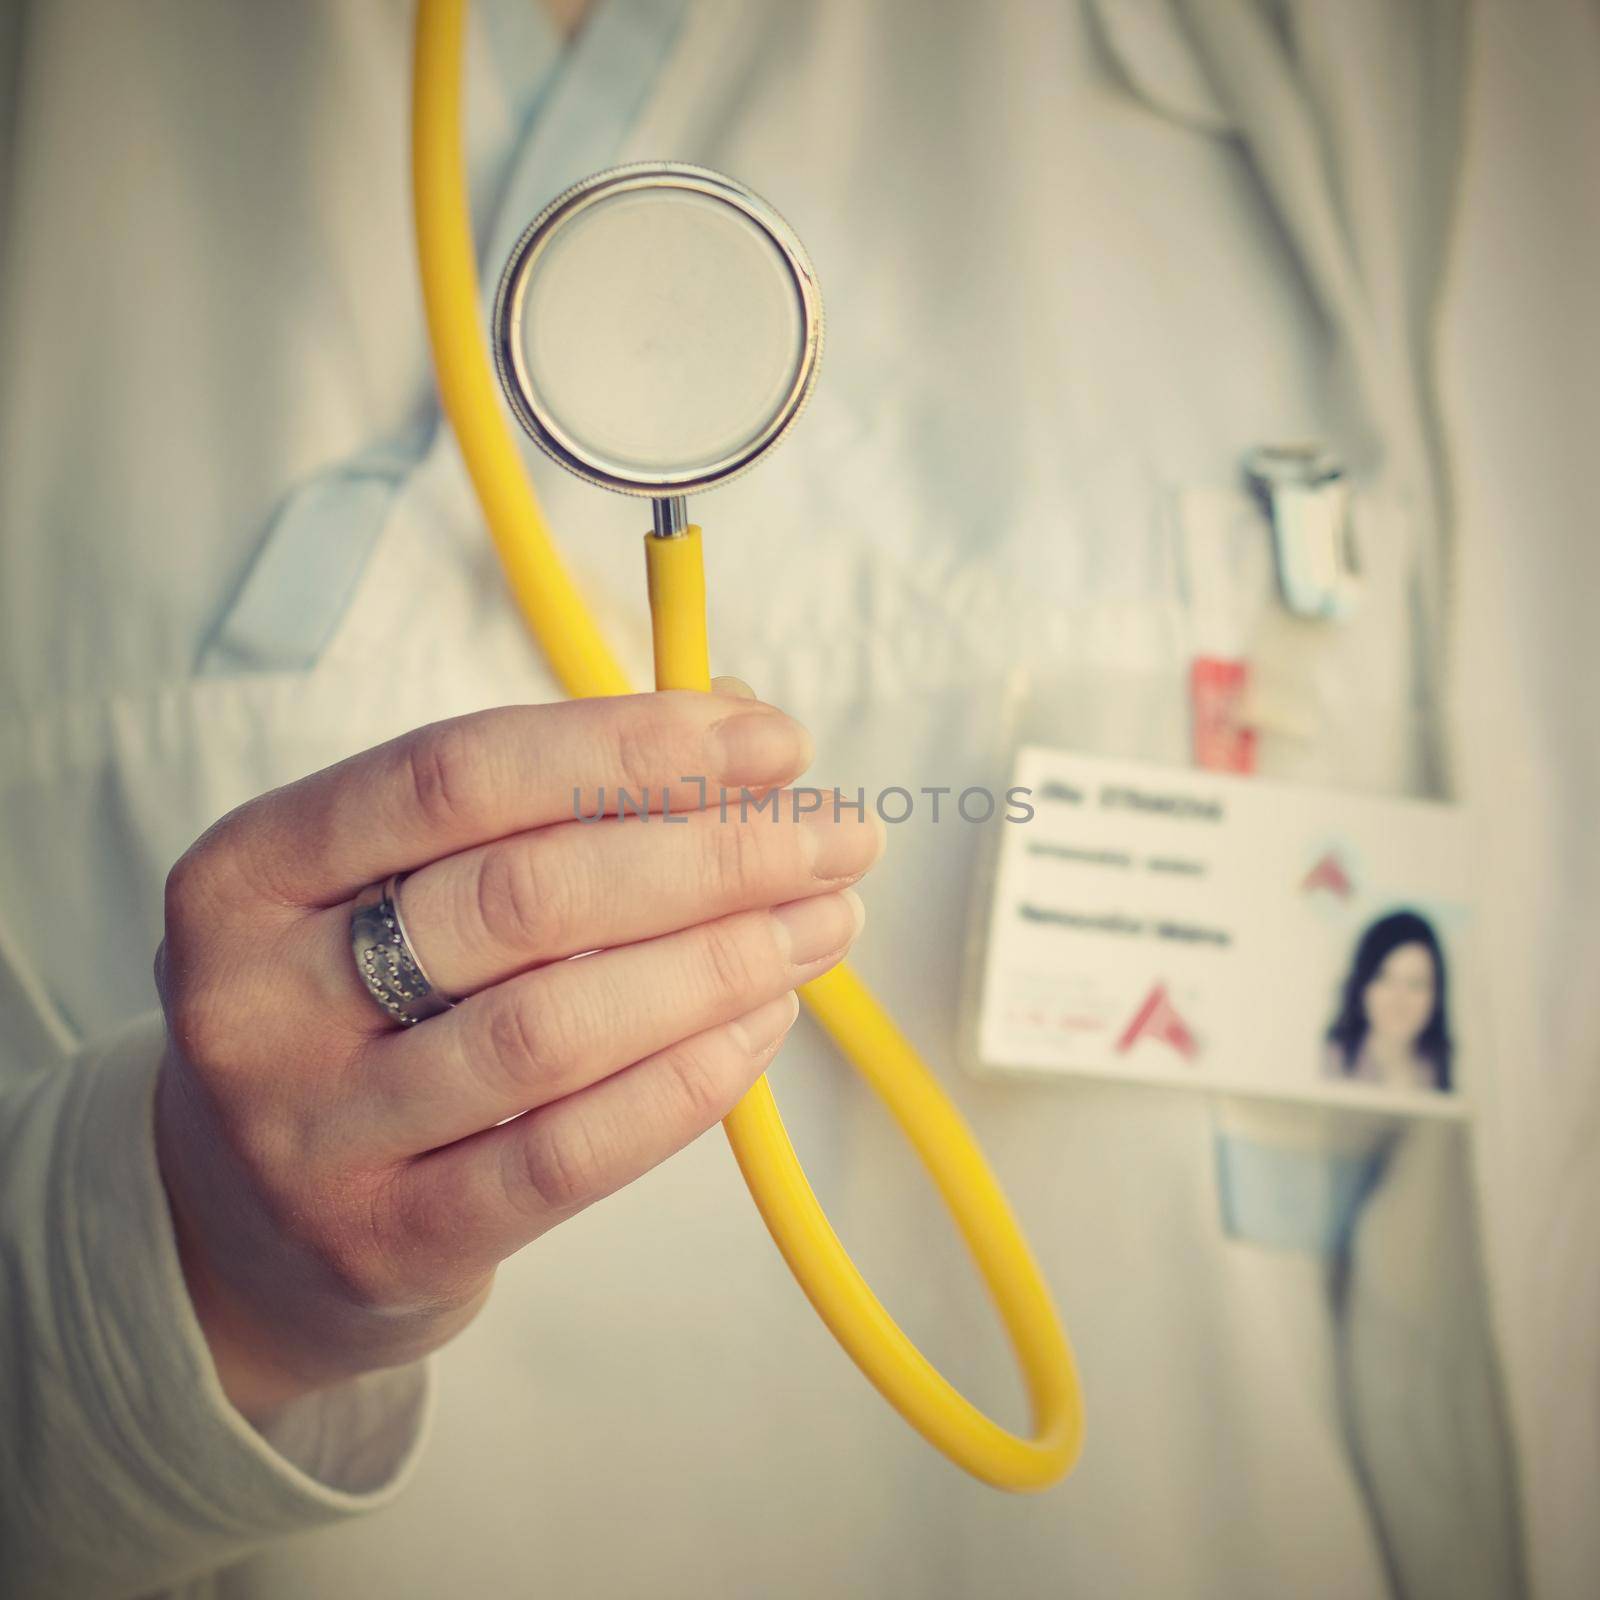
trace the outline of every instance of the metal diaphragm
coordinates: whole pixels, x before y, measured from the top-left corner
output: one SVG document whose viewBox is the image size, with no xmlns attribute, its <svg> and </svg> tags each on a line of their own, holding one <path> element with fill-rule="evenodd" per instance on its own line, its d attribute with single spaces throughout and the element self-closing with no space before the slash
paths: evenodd
<svg viewBox="0 0 1600 1600">
<path fill-rule="evenodd" d="M 599 172 L 556 197 L 522 234 L 502 275 L 492 324 L 496 363 L 508 401 L 524 429 L 551 458 L 586 481 L 621 492 L 667 500 L 710 489 L 743 473 L 784 436 L 800 414 L 815 384 L 823 341 L 823 309 L 815 272 L 799 240 L 773 209 L 741 184 L 708 169 L 681 163 L 639 163 Z"/>
</svg>

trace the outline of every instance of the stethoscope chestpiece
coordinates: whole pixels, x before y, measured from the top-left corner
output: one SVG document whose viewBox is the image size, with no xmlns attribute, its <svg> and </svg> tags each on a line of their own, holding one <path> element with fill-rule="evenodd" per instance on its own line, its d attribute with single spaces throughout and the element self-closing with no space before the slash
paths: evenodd
<svg viewBox="0 0 1600 1600">
<path fill-rule="evenodd" d="M 675 533 L 684 523 L 683 497 L 724 484 L 746 471 L 785 436 L 804 408 L 816 381 L 823 341 L 823 308 L 815 271 L 797 236 L 773 209 L 739 182 L 705 168 L 674 161 L 620 166 L 588 177 L 554 199 L 521 235 L 502 274 L 493 315 L 493 346 L 501 383 L 517 420 L 540 448 L 564 468 L 594 485 L 655 500 L 656 533 Z"/>
</svg>

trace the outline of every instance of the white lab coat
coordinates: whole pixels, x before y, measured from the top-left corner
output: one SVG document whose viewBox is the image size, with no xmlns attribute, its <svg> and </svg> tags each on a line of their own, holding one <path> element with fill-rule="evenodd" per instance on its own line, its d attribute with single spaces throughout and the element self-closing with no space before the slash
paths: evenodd
<svg viewBox="0 0 1600 1600">
<path fill-rule="evenodd" d="M 959 1073 L 956 993 L 981 841 L 971 828 L 901 827 L 866 891 L 872 925 L 858 958 L 977 1127 L 1055 1287 L 1082 1361 L 1092 1433 L 1079 1474 L 1049 1497 L 1012 1501 L 960 1477 L 879 1403 L 815 1321 L 769 1245 L 717 1134 L 506 1264 L 487 1314 L 433 1362 L 432 1427 L 421 1370 L 383 1376 L 299 1408 L 263 1440 L 221 1400 L 180 1287 L 148 1141 L 148 1090 L 161 1040 L 149 975 L 166 868 L 210 819 L 256 793 L 428 719 L 556 692 L 508 599 L 430 392 L 413 276 L 404 161 L 407 8 L 36 8 L 26 15 L 6 214 L 1 753 L 7 851 L 0 872 L 7 1080 L 0 1108 L 0 1241 L 25 1379 L 8 1369 L 0 1475 L 32 1484 L 3 1532 L 40 1592 L 348 1595 L 1504 1595 L 1521 1588 L 1517 1454 L 1544 1592 L 1578 1594 L 1597 1547 L 1563 1502 L 1569 1468 L 1594 1474 L 1594 1405 L 1555 1413 L 1540 1356 L 1583 1351 L 1562 1380 L 1593 1400 L 1596 1311 L 1526 1261 L 1584 1185 L 1569 1114 L 1597 1106 L 1568 1065 L 1595 1037 L 1595 1011 L 1541 1017 L 1536 986 L 1571 971 L 1572 889 L 1518 903 L 1515 880 L 1567 835 L 1512 827 L 1505 752 L 1528 756 L 1551 830 L 1575 815 L 1572 680 L 1531 650 L 1578 521 L 1566 465 L 1547 474 L 1533 568 L 1501 577 L 1519 448 L 1544 442 L 1500 387 L 1554 369 L 1576 404 L 1586 369 L 1563 351 L 1516 348 L 1586 280 L 1556 276 L 1535 310 L 1508 302 L 1492 214 L 1526 169 L 1534 100 L 1554 139 L 1596 111 L 1507 81 L 1499 8 L 1473 13 L 1477 67 L 1458 71 L 1468 15 L 1453 7 L 1364 8 L 1342 29 L 1295 5 L 1287 36 L 1246 4 L 950 7 L 603 0 L 564 61 L 531 4 L 484 3 L 471 60 L 474 193 L 487 279 L 532 211 L 569 180 L 610 162 L 664 154 L 729 170 L 775 201 L 809 246 L 829 304 L 829 355 L 814 407 L 769 464 L 705 502 L 716 668 L 740 673 L 814 729 L 823 784 L 1003 783 L 1019 665 L 1032 723 L 1081 748 L 1183 761 L 1191 623 L 1172 553 L 1171 506 L 1188 488 L 1233 486 L 1241 451 L 1270 438 L 1328 438 L 1362 473 L 1368 592 L 1360 621 L 1310 649 L 1253 593 L 1266 667 L 1293 677 L 1297 721 L 1263 730 L 1268 771 L 1392 792 L 1418 791 L 1454 761 L 1512 835 L 1485 888 L 1524 936 L 1501 951 L 1482 1192 L 1461 1137 L 1412 1133 L 1360 1221 L 1338 1310 L 1325 1257 L 1228 1235 L 1219 1219 L 1218 1139 L 1320 1145 L 1311 1112 L 1287 1135 L 1247 1107 L 1109 1085 L 992 1086 Z M 774 1068 L 775 1088 L 818 1191 L 872 1280 L 925 1348 L 974 1398 L 1021 1423 L 1008 1354 L 910 1156 L 817 1035 L 802 1027 Z M 567 552 L 637 681 L 648 681 L 635 504 L 593 492 L 531 463 Z M 1356 102 L 1403 107 L 1426 77 L 1425 139 L 1365 149 Z M 1458 195 L 1442 432 L 1430 337 L 1448 205 Z M 1585 25 L 1553 0 L 1530 17 L 1530 46 L 1559 71 Z M 1468 685 L 1496 722 L 1417 716 L 1415 684 Z M 1595 235 L 1525 198 L 1529 235 L 1596 253 Z M 1511 1353 L 1518 1449 L 1506 1439 L 1494 1341 Z M 1451 675 L 1422 613 L 1464 617 Z M 1593 1230 L 1559 1232 L 1571 1276 L 1595 1263 Z M 1521 1063 L 1536 1051 L 1552 1098 L 1530 1105 Z M 1477 160 L 1455 163 L 1453 107 L 1475 132 Z M 1280 77 L 1226 69 L 1276 48 Z M 1483 1293 L 1479 1192 L 1498 1294 Z"/>
</svg>

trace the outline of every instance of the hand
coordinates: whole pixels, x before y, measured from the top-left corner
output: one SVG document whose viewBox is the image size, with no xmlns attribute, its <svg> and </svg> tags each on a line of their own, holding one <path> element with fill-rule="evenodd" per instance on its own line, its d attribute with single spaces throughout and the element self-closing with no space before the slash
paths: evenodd
<svg viewBox="0 0 1600 1600">
<path fill-rule="evenodd" d="M 717 787 L 765 789 L 793 781 L 811 758 L 805 731 L 778 710 L 727 692 L 660 694 L 497 709 L 431 725 L 252 801 L 221 819 L 176 863 L 167 883 L 165 936 L 155 966 L 170 1038 L 157 1093 L 157 1146 L 190 1293 L 229 1398 L 257 1422 L 289 1399 L 371 1369 L 404 1363 L 446 1341 L 476 1314 L 499 1261 L 589 1204 L 639 1176 L 723 1118 L 771 1061 L 797 1014 L 795 988 L 837 964 L 860 931 L 860 901 L 849 891 L 882 850 L 881 825 L 826 804 L 798 819 L 786 793 L 776 811 L 718 814 Z M 395 871 L 410 871 L 397 895 L 416 954 L 439 989 L 462 1003 L 406 1030 L 387 1017 L 361 985 L 348 940 L 352 898 Z M 616 818 L 617 788 L 649 793 L 656 816 Z M 604 785 L 606 820 L 576 821 L 575 789 L 589 815 Z M 675 820 L 658 815 L 667 785 Z M 706 777 L 710 806 L 691 782 Z"/>
</svg>

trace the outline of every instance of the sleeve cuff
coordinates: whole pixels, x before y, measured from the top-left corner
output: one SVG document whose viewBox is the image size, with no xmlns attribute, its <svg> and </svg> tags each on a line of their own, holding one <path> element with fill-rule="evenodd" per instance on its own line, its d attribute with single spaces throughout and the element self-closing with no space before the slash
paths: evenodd
<svg viewBox="0 0 1600 1600">
<path fill-rule="evenodd" d="M 210 1570 L 265 1541 L 379 1508 L 400 1493 L 420 1453 L 431 1408 L 432 1380 L 427 1363 L 365 1377 L 287 1407 L 264 1432 L 256 1429 L 227 1401 L 187 1294 L 155 1152 L 152 1101 L 166 1039 L 163 1018 L 152 1011 L 85 1049 L 71 1069 L 59 1119 L 56 1157 L 50 1166 L 53 1293 L 71 1395 L 83 1413 L 84 1465 L 110 1476 L 98 1497 L 117 1505 L 122 1538 L 144 1545 L 153 1567 L 165 1567 L 160 1554 L 183 1553 L 186 1572 Z"/>
</svg>

